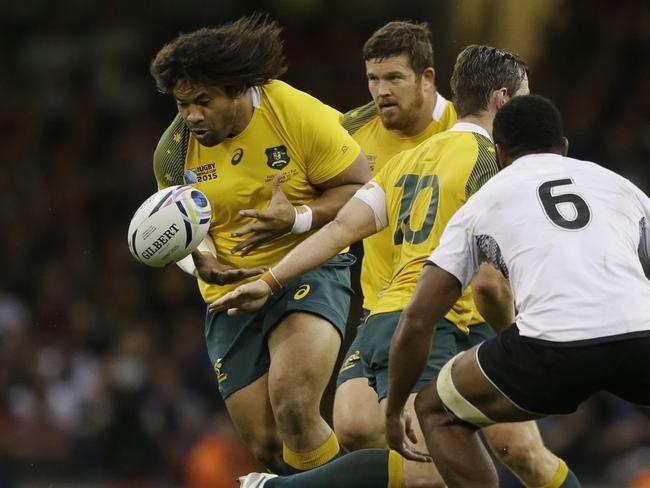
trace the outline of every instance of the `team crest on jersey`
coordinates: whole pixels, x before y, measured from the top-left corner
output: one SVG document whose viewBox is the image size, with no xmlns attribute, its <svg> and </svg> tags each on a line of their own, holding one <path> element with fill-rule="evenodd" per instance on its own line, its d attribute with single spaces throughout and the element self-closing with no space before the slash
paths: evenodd
<svg viewBox="0 0 650 488">
<path fill-rule="evenodd" d="M 194 184 L 198 181 L 196 172 L 192 169 L 189 169 L 184 171 L 184 183 L 187 184 Z"/>
<path fill-rule="evenodd" d="M 267 156 L 267 165 L 273 169 L 280 170 L 287 166 L 290 162 L 290 158 L 287 153 L 287 148 L 283 145 L 279 146 L 264 149 Z"/>
</svg>

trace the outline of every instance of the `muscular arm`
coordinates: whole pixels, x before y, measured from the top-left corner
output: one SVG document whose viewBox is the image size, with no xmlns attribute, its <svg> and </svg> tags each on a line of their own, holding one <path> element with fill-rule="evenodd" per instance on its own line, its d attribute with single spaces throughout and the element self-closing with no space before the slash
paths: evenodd
<svg viewBox="0 0 650 488">
<path fill-rule="evenodd" d="M 280 179 L 276 177 L 273 183 L 273 194 L 269 207 L 265 210 L 259 210 L 249 209 L 240 211 L 240 216 L 253 217 L 257 221 L 244 226 L 233 232 L 233 236 L 249 235 L 246 239 L 233 248 L 231 252 L 246 255 L 262 244 L 290 232 L 295 220 L 295 210 L 280 188 Z M 316 186 L 322 193 L 319 197 L 313 200 L 308 204 L 312 211 L 312 217 L 311 228 L 320 228 L 335 217 L 338 212 L 354 193 L 358 189 L 370 179 L 371 174 L 365 154 L 361 151 L 351 165 L 334 177 Z"/>
<path fill-rule="evenodd" d="M 323 193 L 318 198 L 310 202 L 309 205 L 312 209 L 312 228 L 319 228 L 332 221 L 342 207 L 360 187 L 369 181 L 371 177 L 371 171 L 364 153 L 360 152 L 354 162 L 347 168 L 336 176 L 315 187 Z"/>
<path fill-rule="evenodd" d="M 323 264 L 351 244 L 377 232 L 374 213 L 370 207 L 357 198 L 351 198 L 340 211 L 337 217 L 290 251 L 273 269 L 274 274 L 281 283 L 286 284 L 302 274 Z"/>
<path fill-rule="evenodd" d="M 351 198 L 340 211 L 335 219 L 305 240 L 288 253 L 272 270 L 273 278 L 283 285 L 288 283 L 302 274 L 323 264 L 350 244 L 377 232 L 377 227 L 375 214 L 372 208 L 358 198 Z M 243 285 L 221 297 L 210 305 L 210 312 L 216 312 L 228 309 L 230 315 L 235 315 L 243 311 L 256 310 L 262 306 L 272 291 L 267 282 L 261 279 Z"/>
<path fill-rule="evenodd" d="M 449 310 L 461 295 L 461 285 L 455 276 L 434 265 L 427 265 L 422 272 L 410 302 L 403 312 L 391 343 L 389 359 L 389 385 L 386 414 L 387 417 L 399 416 L 407 399 L 425 367 L 430 353 L 432 337 L 437 323 Z"/>
<path fill-rule="evenodd" d="M 479 311 L 486 321 L 495 331 L 499 332 L 513 323 L 515 319 L 514 302 L 513 296 L 508 282 L 500 271 L 489 264 L 481 264 L 479 272 L 472 282 L 472 287 L 474 294 L 474 301 Z"/>
</svg>

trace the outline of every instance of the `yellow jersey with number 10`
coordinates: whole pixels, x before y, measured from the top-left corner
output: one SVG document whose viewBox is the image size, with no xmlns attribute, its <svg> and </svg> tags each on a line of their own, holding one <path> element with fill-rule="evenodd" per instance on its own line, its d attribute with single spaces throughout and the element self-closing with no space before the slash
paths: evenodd
<svg viewBox="0 0 650 488">
<path fill-rule="evenodd" d="M 392 264 L 392 274 L 389 285 L 380 296 L 377 304 L 371 311 L 371 315 L 403 310 L 410 300 L 424 265 L 433 250 L 438 244 L 446 224 L 458 209 L 490 178 L 498 171 L 495 152 L 487 131 L 474 124 L 457 123 L 451 130 L 435 135 L 414 149 L 402 153 L 391 160 L 373 179 L 385 190 L 388 221 L 388 230 L 395 248 Z M 467 333 L 475 310 L 470 287 L 445 317 Z"/>
<path fill-rule="evenodd" d="M 261 246 L 245 257 L 231 254 L 230 250 L 249 236 L 233 237 L 231 232 L 256 220 L 239 216 L 239 211 L 245 209 L 263 210 L 269 206 L 272 192 L 272 179 L 281 174 L 281 188 L 293 206 L 308 203 L 321 195 L 315 186 L 335 177 L 351 165 L 360 153 L 360 147 L 340 124 L 340 113 L 311 96 L 275 79 L 262 86 L 252 88 L 254 111 L 251 120 L 243 132 L 212 147 L 202 146 L 193 136 L 178 115 L 163 135 L 154 154 L 154 170 L 159 188 L 179 184 L 189 184 L 203 192 L 209 198 L 213 211 L 213 218 L 209 233 L 214 242 L 220 263 L 238 268 L 274 265 L 309 234 L 287 234 Z M 206 283 L 199 279 L 199 288 L 206 302 L 211 302 L 245 281 L 223 286 Z"/>
<path fill-rule="evenodd" d="M 433 135 L 451 128 L 456 121 L 456 114 L 453 104 L 437 93 L 431 123 L 418 135 L 410 137 L 401 137 L 383 127 L 376 104 L 373 102 L 348 112 L 343 117 L 342 124 L 359 144 L 367 157 L 374 176 L 382 169 L 390 158 L 402 151 L 412 149 Z M 377 303 L 377 297 L 387 285 L 391 276 L 391 262 L 385 258 L 393 253 L 392 237 L 388 229 L 384 230 L 363 240 L 364 253 L 360 279 L 363 296 L 363 307 L 371 311 Z"/>
</svg>

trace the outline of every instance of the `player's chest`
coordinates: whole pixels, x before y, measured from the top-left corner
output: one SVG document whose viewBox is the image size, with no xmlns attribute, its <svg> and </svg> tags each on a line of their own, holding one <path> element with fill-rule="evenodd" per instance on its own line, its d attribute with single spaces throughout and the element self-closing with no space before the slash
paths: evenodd
<svg viewBox="0 0 650 488">
<path fill-rule="evenodd" d="M 305 190 L 309 185 L 302 155 L 277 133 L 270 128 L 261 128 L 246 136 L 225 141 L 217 146 L 209 147 L 202 146 L 194 141 L 190 142 L 186 159 L 183 177 L 184 183 L 192 185 L 206 194 L 211 202 L 215 202 L 217 207 L 235 209 L 252 208 L 270 200 L 273 177 L 280 175 L 283 190 L 289 199 Z"/>
</svg>

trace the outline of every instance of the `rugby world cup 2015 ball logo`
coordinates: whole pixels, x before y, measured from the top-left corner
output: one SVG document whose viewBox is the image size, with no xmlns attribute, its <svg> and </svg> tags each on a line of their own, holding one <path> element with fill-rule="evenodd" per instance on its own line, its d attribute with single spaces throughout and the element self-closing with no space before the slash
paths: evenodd
<svg viewBox="0 0 650 488">
<path fill-rule="evenodd" d="M 179 185 L 160 190 L 146 200 L 135 213 L 129 226 L 128 235 L 129 248 L 133 256 L 141 262 L 149 266 L 160 267 L 179 261 L 195 250 L 206 235 L 210 226 L 212 215 L 211 205 L 206 196 L 198 190 L 189 186 Z"/>
</svg>

